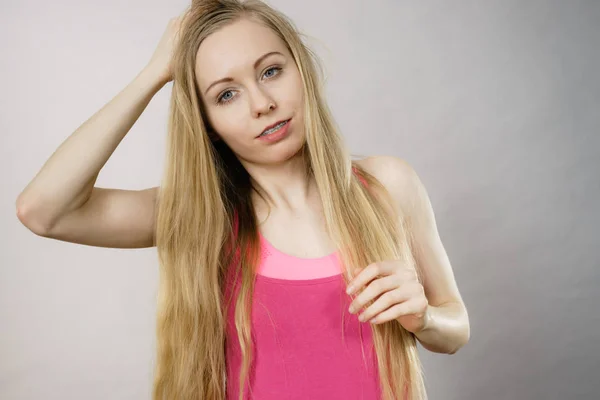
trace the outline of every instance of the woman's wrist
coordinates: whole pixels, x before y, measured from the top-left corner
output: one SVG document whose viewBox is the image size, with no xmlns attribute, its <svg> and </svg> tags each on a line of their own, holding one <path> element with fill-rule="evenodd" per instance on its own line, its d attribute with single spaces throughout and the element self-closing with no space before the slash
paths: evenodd
<svg viewBox="0 0 600 400">
<path fill-rule="evenodd" d="M 167 83 L 171 80 L 166 72 L 161 68 L 152 64 L 148 64 L 140 73 L 139 75 L 141 79 L 149 81 L 153 85 L 159 89 L 163 87 Z"/>
</svg>

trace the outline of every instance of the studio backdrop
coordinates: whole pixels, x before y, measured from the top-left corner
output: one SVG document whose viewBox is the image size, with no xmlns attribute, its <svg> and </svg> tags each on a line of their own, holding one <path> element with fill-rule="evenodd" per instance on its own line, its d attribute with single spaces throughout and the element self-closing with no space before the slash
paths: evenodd
<svg viewBox="0 0 600 400">
<path fill-rule="evenodd" d="M 415 168 L 429 192 L 442 238 L 471 319 L 471 341 L 455 355 L 433 354 L 420 347 L 429 395 L 432 400 L 553 400 L 597 398 L 600 388 L 600 272 L 600 79 L 600 1 L 529 1 L 273 0 L 269 3 L 289 15 L 324 62 L 328 102 L 352 153 L 364 155 L 392 155 L 403 158 Z M 127 1 L 25 0 L 0 4 L 1 84 L 0 102 L 0 400 L 121 400 L 150 399 L 155 348 L 155 319 L 158 266 L 156 249 L 122 250 L 90 247 L 37 237 L 16 218 L 15 199 L 62 141 L 128 84 L 147 63 L 168 22 L 187 7 L 188 1 L 131 0 Z M 165 149 L 168 105 L 172 84 L 167 84 L 155 97 L 103 169 L 96 186 L 139 190 L 160 184 Z"/>
</svg>

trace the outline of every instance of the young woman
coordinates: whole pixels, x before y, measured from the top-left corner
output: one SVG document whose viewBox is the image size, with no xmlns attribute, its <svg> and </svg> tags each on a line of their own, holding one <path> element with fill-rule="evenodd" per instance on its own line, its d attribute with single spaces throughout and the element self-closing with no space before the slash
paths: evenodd
<svg viewBox="0 0 600 400">
<path fill-rule="evenodd" d="M 429 199 L 415 171 L 405 162 L 392 156 L 374 156 L 352 161 L 324 101 L 317 61 L 287 17 L 259 1 L 207 0 L 194 2 L 182 16 L 171 20 L 150 62 L 127 87 L 72 134 L 51 157 L 17 200 L 17 212 L 21 222 L 37 235 L 81 244 L 120 248 L 157 247 L 161 267 L 157 330 L 158 344 L 154 399 L 421 399 L 426 397 L 415 341 L 432 351 L 453 354 L 469 340 L 468 316 L 453 276 L 452 269 L 438 234 Z M 93 186 L 102 167 L 158 90 L 173 80 L 166 168 L 161 186 L 139 191 L 100 188 Z"/>
</svg>

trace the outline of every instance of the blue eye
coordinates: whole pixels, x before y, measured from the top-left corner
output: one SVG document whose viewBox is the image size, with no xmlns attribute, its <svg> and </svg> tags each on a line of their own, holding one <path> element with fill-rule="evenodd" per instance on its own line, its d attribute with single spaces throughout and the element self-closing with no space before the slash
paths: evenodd
<svg viewBox="0 0 600 400">
<path fill-rule="evenodd" d="M 265 71 L 265 72 L 263 76 L 266 76 L 267 78 L 271 78 L 277 75 L 281 72 L 282 68 L 280 67 L 272 67 Z M 271 72 L 275 72 L 271 74 L 268 73 Z"/>
<path fill-rule="evenodd" d="M 217 103 L 225 103 L 231 100 L 233 96 L 233 95 L 231 90 L 226 90 L 228 91 L 223 92 L 221 96 L 217 99 Z M 231 94 L 231 96 L 227 96 L 227 94 Z"/>
</svg>

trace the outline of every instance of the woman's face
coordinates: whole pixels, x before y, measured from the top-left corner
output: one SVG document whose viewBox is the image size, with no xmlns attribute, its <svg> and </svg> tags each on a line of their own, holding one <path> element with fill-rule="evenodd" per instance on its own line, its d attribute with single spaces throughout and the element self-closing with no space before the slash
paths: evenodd
<svg viewBox="0 0 600 400">
<path fill-rule="evenodd" d="M 208 36 L 202 43 L 197 51 L 196 75 L 209 124 L 240 159 L 255 163 L 272 163 L 286 160 L 294 156 L 301 148 L 305 140 L 303 113 L 303 88 L 300 73 L 294 60 L 283 41 L 270 29 L 249 19 L 241 19 Z M 270 137 L 262 138 L 257 137 L 267 128 L 282 121 L 288 121 L 286 125 Z M 281 132 L 288 132 L 281 138 L 275 141 Z"/>
</svg>

